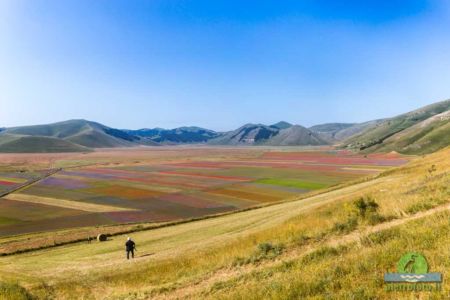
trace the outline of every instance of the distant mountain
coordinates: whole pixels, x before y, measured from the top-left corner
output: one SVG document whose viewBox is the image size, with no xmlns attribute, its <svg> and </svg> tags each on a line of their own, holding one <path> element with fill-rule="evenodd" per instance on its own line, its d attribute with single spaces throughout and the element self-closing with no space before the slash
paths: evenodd
<svg viewBox="0 0 450 300">
<path fill-rule="evenodd" d="M 247 124 L 233 131 L 228 132 L 214 139 L 212 139 L 207 143 L 214 145 L 251 145 L 258 144 L 270 138 L 278 133 L 279 129 L 264 125 L 260 124 Z"/>
<path fill-rule="evenodd" d="M 275 128 L 280 129 L 285 129 L 293 126 L 293 125 L 289 123 L 284 121 L 281 121 L 275 124 L 269 126 Z"/>
<path fill-rule="evenodd" d="M 276 135 L 264 142 L 265 145 L 282 146 L 310 145 L 325 145 L 329 143 L 317 134 L 300 125 L 293 125 L 293 126 L 280 130 Z"/>
<path fill-rule="evenodd" d="M 84 120 L 71 120 L 52 124 L 7 128 L 0 132 L 0 152 L 74 152 L 87 151 L 91 148 L 124 147 L 134 146 L 140 144 L 140 138 L 129 134 L 120 130 L 111 128 L 98 123 Z"/>
<path fill-rule="evenodd" d="M 329 123 L 317 125 L 307 128 L 282 121 L 272 125 L 256 124 L 247 124 L 233 131 L 221 133 L 198 127 L 181 127 L 173 129 L 158 128 L 133 130 L 122 130 L 109 127 L 95 122 L 84 120 L 71 120 L 52 124 L 6 128 L 0 128 L 0 152 L 21 152 L 25 153 L 38 152 L 81 152 L 90 151 L 95 148 L 129 147 L 147 145 L 195 144 L 204 143 L 211 145 L 258 145 L 281 146 L 324 145 L 332 144 L 345 148 L 364 152 L 389 151 L 396 151 L 409 154 L 429 153 L 450 145 L 450 99 L 426 106 L 417 110 L 391 118 L 370 121 L 356 124 L 352 123 Z"/>
<path fill-rule="evenodd" d="M 303 127 L 298 125 L 282 126 L 284 128 L 281 129 L 274 125 L 270 126 L 259 124 L 247 124 L 233 131 L 229 132 L 209 141 L 208 143 L 214 145 L 277 145 L 281 146 L 296 145 L 323 145 L 328 144 L 325 140 L 321 139 L 318 135 Z"/>
<path fill-rule="evenodd" d="M 353 123 L 324 123 L 326 124 L 321 124 L 310 127 L 308 129 L 317 134 L 323 139 L 327 140 L 329 142 L 334 142 L 338 140 L 336 136 L 338 133 L 355 125 L 357 124 Z"/>
<path fill-rule="evenodd" d="M 370 121 L 362 123 L 327 123 L 313 126 L 308 129 L 316 133 L 323 139 L 324 139 L 330 143 L 334 143 L 350 138 L 350 137 L 360 133 L 363 131 L 373 127 L 385 120 L 382 120 L 378 120 Z"/>
<path fill-rule="evenodd" d="M 192 127 L 183 127 L 172 129 L 166 129 L 158 128 L 150 129 L 128 130 L 123 130 L 128 134 L 152 141 L 157 143 L 166 144 L 196 143 L 204 143 L 211 139 L 218 137 L 220 134 L 214 131 L 198 127 L 190 126 Z"/>
<path fill-rule="evenodd" d="M 413 154 L 426 153 L 434 151 L 450 145 L 450 127 L 449 123 L 450 119 L 449 113 L 450 107 L 450 100 L 435 103 L 399 116 L 383 120 L 383 121 L 344 141 L 343 145 L 348 148 L 355 149 L 366 152 L 383 151 L 395 151 Z"/>
</svg>

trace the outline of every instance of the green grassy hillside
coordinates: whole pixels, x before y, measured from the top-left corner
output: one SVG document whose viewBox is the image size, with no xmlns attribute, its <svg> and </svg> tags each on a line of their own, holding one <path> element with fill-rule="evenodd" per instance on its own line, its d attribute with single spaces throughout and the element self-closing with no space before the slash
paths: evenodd
<svg viewBox="0 0 450 300">
<path fill-rule="evenodd" d="M 0 258 L 0 281 L 4 282 L 0 292 L 10 297 L 29 294 L 38 299 L 71 299 L 75 298 L 96 299 L 264 299 L 321 299 L 329 297 L 335 299 L 403 299 L 412 295 L 407 292 L 390 294 L 384 290 L 383 273 L 395 269 L 396 262 L 405 251 L 419 251 L 425 254 L 433 271 L 444 273 L 444 279 L 450 271 L 448 263 L 450 234 L 449 217 L 450 183 L 450 147 L 433 154 L 418 158 L 403 167 L 389 170 L 379 175 L 304 198 L 294 198 L 279 204 L 219 217 L 151 230 L 145 230 L 131 235 L 137 244 L 137 258 L 133 261 L 124 260 L 124 242 L 127 236 L 114 236 L 110 241 L 102 243 L 79 243 Z M 420 292 L 413 294 L 421 299 L 431 295 L 437 299 L 444 295 Z M 443 289 L 448 290 L 450 282 L 444 280 Z M 11 243 L 14 238 L 6 238 L 5 243 Z"/>
<path fill-rule="evenodd" d="M 387 139 L 375 148 L 379 151 L 385 151 L 396 150 L 403 153 L 412 154 L 420 154 L 433 152 L 445 147 L 450 144 L 450 111 L 446 111 L 446 112 L 436 115 L 410 127 Z"/>
<path fill-rule="evenodd" d="M 74 152 L 85 151 L 89 148 L 124 147 L 129 146 L 135 146 L 139 144 L 139 138 L 128 134 L 125 132 L 105 126 L 101 124 L 84 120 L 71 120 L 63 122 L 42 125 L 7 128 L 0 133 L 0 146 L 0 152 L 22 152 L 26 153 L 37 152 Z"/>
<path fill-rule="evenodd" d="M 50 137 L 28 136 L 18 136 L 8 135 L 1 138 L 0 141 L 0 152 L 9 153 L 41 153 L 50 152 L 54 153 L 63 152 L 86 152 L 91 150 L 87 148 L 70 142 L 65 140 Z"/>
<path fill-rule="evenodd" d="M 176 144 L 203 143 L 209 140 L 219 136 L 220 134 L 214 131 L 198 127 L 192 126 L 190 127 L 181 127 L 173 129 L 166 129 L 158 128 L 150 129 L 128 130 L 123 130 L 126 132 L 133 135 L 140 137 L 145 141 L 149 142 L 165 144 Z"/>
<path fill-rule="evenodd" d="M 361 150 L 367 152 L 394 150 L 400 152 L 413 154 L 420 153 L 427 153 L 444 147 L 450 145 L 450 132 L 447 127 L 448 121 L 448 116 L 441 115 L 437 120 L 432 118 L 438 115 L 444 114 L 450 110 L 450 100 L 435 103 L 411 112 L 388 119 L 377 125 L 364 131 L 360 134 L 352 137 L 344 142 L 344 146 L 349 148 Z"/>
</svg>

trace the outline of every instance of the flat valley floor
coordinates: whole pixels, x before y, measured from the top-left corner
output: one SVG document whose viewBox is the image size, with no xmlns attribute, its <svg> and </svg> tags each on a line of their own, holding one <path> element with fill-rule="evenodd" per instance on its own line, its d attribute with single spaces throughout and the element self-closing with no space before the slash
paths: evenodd
<svg viewBox="0 0 450 300">
<path fill-rule="evenodd" d="M 114 150 L 107 149 L 89 153 L 45 154 L 0 154 L 0 207 L 0 236 L 5 236 L 80 227 L 145 222 L 163 222 L 196 218 L 239 210 L 281 201 L 303 194 L 334 186 L 343 182 L 378 173 L 388 168 L 405 164 L 410 158 L 395 153 L 366 155 L 359 155 L 346 151 L 324 147 L 314 148 L 284 147 L 263 148 L 257 147 L 212 147 L 200 146 L 182 147 L 161 147 L 130 148 Z"/>
</svg>

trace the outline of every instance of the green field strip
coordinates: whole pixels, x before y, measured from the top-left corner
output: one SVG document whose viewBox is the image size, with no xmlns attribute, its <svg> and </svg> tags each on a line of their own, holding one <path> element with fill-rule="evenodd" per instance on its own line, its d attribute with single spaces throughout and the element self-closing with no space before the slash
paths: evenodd
<svg viewBox="0 0 450 300">
<path fill-rule="evenodd" d="M 262 179 L 259 179 L 254 182 L 259 183 L 270 185 L 272 185 L 290 187 L 302 189 L 314 190 L 322 188 L 329 186 L 328 185 L 316 182 L 312 182 L 302 181 L 294 179 L 290 179 L 270 178 L 266 178 Z"/>
</svg>

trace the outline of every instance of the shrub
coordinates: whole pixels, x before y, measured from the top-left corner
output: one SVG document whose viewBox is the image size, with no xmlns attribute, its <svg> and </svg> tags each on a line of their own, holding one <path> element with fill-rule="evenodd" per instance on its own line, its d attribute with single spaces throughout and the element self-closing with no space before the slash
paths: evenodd
<svg viewBox="0 0 450 300">
<path fill-rule="evenodd" d="M 360 217 L 365 218 L 367 213 L 372 213 L 377 211 L 379 207 L 379 206 L 374 199 L 373 200 L 370 196 L 368 197 L 361 197 L 357 200 L 354 202 L 354 206 L 357 208 Z"/>
<path fill-rule="evenodd" d="M 232 265 L 242 265 L 252 263 L 257 263 L 265 259 L 273 259 L 280 255 L 281 255 L 285 248 L 286 247 L 282 244 L 277 244 L 273 245 L 272 243 L 259 243 L 256 250 L 250 257 L 246 258 L 237 257 Z"/>
<path fill-rule="evenodd" d="M 343 246 L 334 247 L 324 246 L 308 254 L 302 259 L 302 263 L 306 264 L 314 260 L 320 260 L 327 257 L 337 256 L 344 253 L 348 250 L 347 246 L 341 245 Z"/>
<path fill-rule="evenodd" d="M 427 171 L 428 171 L 430 177 L 434 175 L 432 174 L 437 170 L 436 165 L 433 164 Z"/>
<path fill-rule="evenodd" d="M 333 228 L 332 229 L 333 232 L 337 232 L 342 234 L 346 234 L 349 233 L 355 229 L 358 225 L 358 221 L 356 217 L 352 216 L 350 216 L 345 222 L 339 223 L 334 224 Z"/>
</svg>

